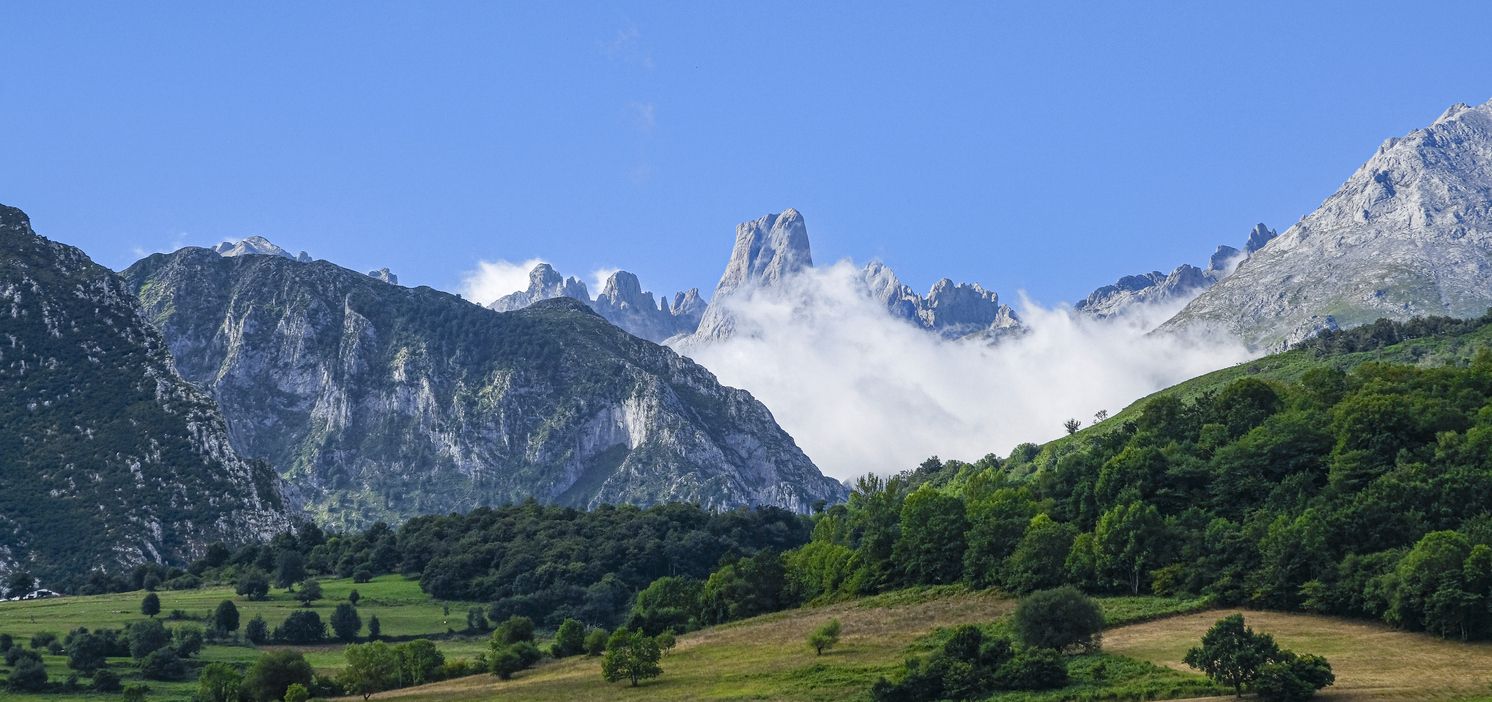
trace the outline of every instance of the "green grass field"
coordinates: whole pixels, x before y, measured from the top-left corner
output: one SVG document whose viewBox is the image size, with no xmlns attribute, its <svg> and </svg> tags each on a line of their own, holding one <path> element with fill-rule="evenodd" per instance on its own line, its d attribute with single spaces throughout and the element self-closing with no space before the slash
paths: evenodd
<svg viewBox="0 0 1492 702">
<path fill-rule="evenodd" d="M 433 602 L 419 587 L 418 582 L 397 576 L 384 576 L 367 583 L 355 584 L 349 579 L 321 580 L 324 598 L 310 607 L 327 622 L 333 609 L 355 588 L 360 594 L 358 610 L 365 627 L 370 617 L 378 616 L 383 636 L 397 638 L 424 636 L 435 638 L 448 659 L 469 658 L 487 650 L 486 638 L 450 637 L 448 631 L 464 629 L 468 603 Z M 34 601 L 0 603 L 0 632 L 14 636 L 18 645 L 27 645 L 32 634 L 52 631 L 60 637 L 76 627 L 119 628 L 145 617 L 139 612 L 143 592 L 70 597 Z M 266 601 L 250 601 L 235 595 L 232 587 L 224 586 L 185 591 L 159 591 L 166 626 L 207 626 L 211 614 L 221 601 L 231 599 L 239 609 L 242 625 L 260 614 L 272 628 L 301 606 L 292 593 L 276 589 Z M 217 661 L 251 663 L 260 653 L 260 649 L 246 644 L 209 643 L 196 660 L 203 663 Z M 318 671 L 332 672 L 343 666 L 342 643 L 298 648 Z M 18 702 L 58 702 L 115 699 L 119 696 L 81 693 L 25 695 L 2 691 L 0 699 Z M 146 682 L 152 689 L 151 700 L 190 701 L 196 682 Z M 65 656 L 43 655 L 51 679 L 60 684 L 70 675 Z M 136 680 L 130 659 L 111 659 L 109 666 L 127 682 Z M 171 622 L 167 615 L 179 609 L 192 619 Z"/>
</svg>

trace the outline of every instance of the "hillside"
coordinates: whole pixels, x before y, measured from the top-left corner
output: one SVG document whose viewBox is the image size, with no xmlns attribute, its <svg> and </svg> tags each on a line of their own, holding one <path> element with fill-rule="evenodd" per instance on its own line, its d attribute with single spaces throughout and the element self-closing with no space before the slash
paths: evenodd
<svg viewBox="0 0 1492 702">
<path fill-rule="evenodd" d="M 497 313 L 429 288 L 402 288 L 322 261 L 303 263 L 277 256 L 226 256 L 191 248 L 141 260 L 124 273 L 176 355 L 183 375 L 209 390 L 224 409 L 231 441 L 240 452 L 269 460 L 323 523 L 352 527 L 536 498 L 547 503 L 582 506 L 687 501 L 715 508 L 765 504 L 805 512 L 818 500 L 839 501 L 844 488 L 821 474 L 761 404 L 744 391 L 724 387 L 703 367 L 616 328 L 575 300 L 554 298 L 513 313 Z"/>
<path fill-rule="evenodd" d="M 146 321 L 132 292 L 117 275 L 94 263 L 81 251 L 37 236 L 22 211 L 0 205 L 0 437 L 0 576 L 12 570 L 30 571 L 47 587 L 59 590 L 78 583 L 90 571 L 120 572 L 143 562 L 186 563 L 213 541 L 240 543 L 267 537 L 289 524 L 275 477 L 265 466 L 242 459 L 229 443 L 224 421 L 211 399 L 182 379 L 159 332 Z"/>
</svg>

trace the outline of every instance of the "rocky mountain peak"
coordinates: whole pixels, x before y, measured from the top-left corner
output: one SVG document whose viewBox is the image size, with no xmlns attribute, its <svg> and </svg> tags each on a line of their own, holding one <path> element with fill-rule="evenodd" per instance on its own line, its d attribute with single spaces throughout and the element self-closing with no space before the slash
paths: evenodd
<svg viewBox="0 0 1492 702">
<path fill-rule="evenodd" d="M 1191 302 L 1166 327 L 1217 326 L 1262 349 L 1278 348 L 1334 324 L 1349 328 L 1381 318 L 1403 319 L 1417 315 L 1476 316 L 1492 304 L 1492 134 L 1491 102 L 1475 106 L 1454 105 L 1428 126 L 1388 140 L 1321 206 L 1247 258 L 1232 275 Z"/>
<path fill-rule="evenodd" d="M 541 262 L 529 272 L 529 285 L 527 289 L 508 294 L 489 304 L 489 308 L 500 312 L 515 311 L 539 301 L 559 297 L 571 297 L 587 303 L 591 302 L 589 292 L 583 282 L 573 277 L 566 278 L 553 268 L 550 264 Z"/>
<path fill-rule="evenodd" d="M 736 239 L 725 271 L 716 287 L 716 296 L 733 291 L 748 284 L 771 285 L 790 275 L 813 265 L 809 240 L 804 220 L 797 210 L 790 208 L 778 214 L 769 214 L 755 220 L 741 223 L 736 227 Z"/>
<path fill-rule="evenodd" d="M 377 270 L 368 272 L 367 275 L 383 282 L 396 285 L 398 284 L 398 279 L 397 275 L 393 274 L 388 267 L 384 267 Z"/>
<path fill-rule="evenodd" d="M 301 251 L 298 255 L 294 255 L 262 236 L 254 235 L 238 240 L 225 241 L 211 248 L 221 256 L 229 257 L 245 255 L 272 255 L 307 263 L 313 259 L 305 251 Z"/>
<path fill-rule="evenodd" d="M 1245 251 L 1251 254 L 1260 250 L 1267 244 L 1278 236 L 1275 230 L 1268 228 L 1263 222 L 1255 225 L 1248 238 L 1245 245 Z"/>
</svg>

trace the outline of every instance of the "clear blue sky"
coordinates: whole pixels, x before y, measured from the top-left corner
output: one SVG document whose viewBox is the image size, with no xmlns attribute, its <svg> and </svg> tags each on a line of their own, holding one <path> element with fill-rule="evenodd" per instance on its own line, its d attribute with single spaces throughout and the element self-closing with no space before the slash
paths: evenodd
<svg viewBox="0 0 1492 702">
<path fill-rule="evenodd" d="M 736 222 L 793 205 L 805 213 L 819 260 L 880 257 L 920 290 L 941 276 L 981 282 L 1012 299 L 1019 288 L 1044 301 L 1071 300 L 1123 274 L 1203 260 L 1217 242 L 1238 244 L 1256 220 L 1283 230 L 1334 190 L 1386 138 L 1431 122 L 1448 104 L 1492 99 L 1492 3 L 904 3 L 285 3 L 9 3 L 0 48 L 0 201 L 28 210 L 42 234 L 78 245 L 112 268 L 130 264 L 137 252 L 258 234 L 354 268 L 389 265 L 408 283 L 453 289 L 477 259 L 546 258 L 571 275 L 616 265 L 638 272 L 648 289 L 711 288 L 723 267 Z"/>
</svg>

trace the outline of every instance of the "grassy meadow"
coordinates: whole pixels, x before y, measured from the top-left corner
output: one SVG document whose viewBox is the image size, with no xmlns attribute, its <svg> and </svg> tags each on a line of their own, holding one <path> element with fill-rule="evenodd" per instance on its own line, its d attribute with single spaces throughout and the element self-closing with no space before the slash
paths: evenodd
<svg viewBox="0 0 1492 702">
<path fill-rule="evenodd" d="M 335 608 L 355 588 L 359 593 L 358 611 L 365 628 L 371 616 L 378 616 L 384 638 L 431 637 L 449 659 L 470 658 L 488 649 L 485 638 L 450 636 L 449 631 L 463 629 L 469 603 L 448 603 L 432 601 L 415 582 L 393 574 L 355 585 L 349 578 L 320 580 L 324 596 L 310 607 L 326 622 Z M 92 596 L 74 596 L 23 602 L 0 602 L 0 632 L 14 636 L 17 645 L 27 646 L 32 633 L 51 632 L 61 637 L 76 627 L 119 628 L 145 617 L 139 612 L 143 591 Z M 235 595 L 230 585 L 183 591 L 159 590 L 162 610 L 159 616 L 168 627 L 189 626 L 209 627 L 211 614 L 222 600 L 232 600 L 240 611 L 240 631 L 255 615 L 263 616 L 271 630 L 291 612 L 302 608 L 294 593 L 275 588 L 266 601 L 251 601 Z M 247 664 L 257 658 L 261 649 L 245 643 L 208 643 L 195 662 L 221 661 Z M 335 643 L 316 646 L 295 646 L 319 672 L 332 672 L 343 666 L 343 644 Z M 119 694 L 71 693 L 26 695 L 0 690 L 0 699 L 18 702 L 71 702 L 75 700 L 118 700 Z M 193 680 L 178 682 L 145 681 L 153 689 L 149 699 L 170 702 L 190 700 L 197 684 Z M 42 651 L 52 681 L 63 682 L 71 673 L 65 656 L 47 655 Z M 137 681 L 131 660 L 110 658 L 110 667 L 127 682 Z M 172 621 L 169 616 L 178 609 L 190 618 Z"/>
</svg>

